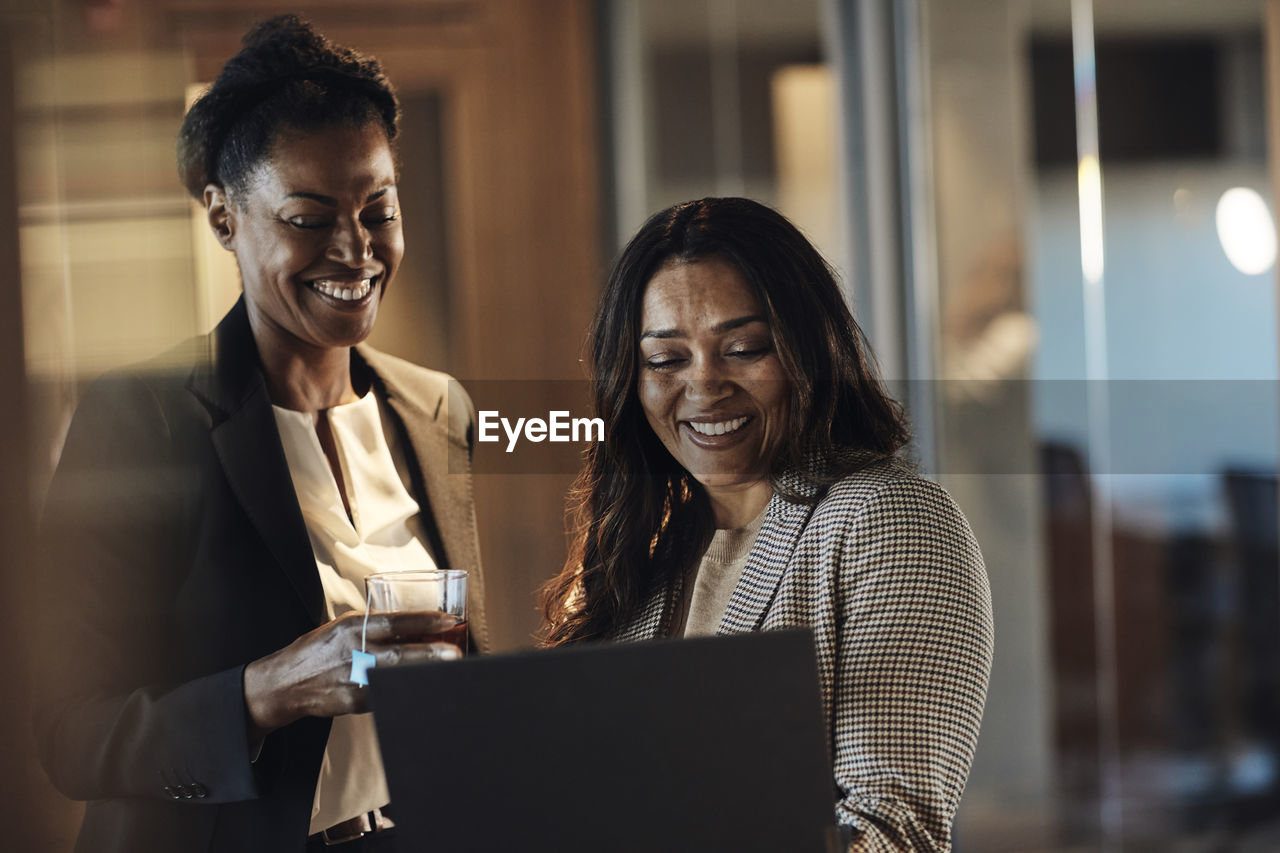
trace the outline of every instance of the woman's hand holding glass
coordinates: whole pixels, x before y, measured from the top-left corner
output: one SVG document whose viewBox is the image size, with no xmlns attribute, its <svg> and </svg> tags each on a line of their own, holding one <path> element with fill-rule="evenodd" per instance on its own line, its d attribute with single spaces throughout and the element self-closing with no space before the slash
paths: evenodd
<svg viewBox="0 0 1280 853">
<path fill-rule="evenodd" d="M 453 622 L 434 634 L 432 639 L 453 644 L 464 653 L 467 646 L 467 572 L 463 570 L 441 570 L 435 569 L 377 573 L 367 576 L 365 580 L 367 613 L 436 612 L 452 617 Z"/>
<path fill-rule="evenodd" d="M 244 673 L 244 692 L 251 734 L 259 737 L 306 716 L 329 717 L 368 711 L 368 690 L 350 680 L 352 655 L 362 648 L 374 657 L 378 666 L 456 659 L 463 653 L 459 645 L 438 639 L 462 627 L 465 643 L 465 624 L 456 615 L 432 610 L 408 610 L 397 612 L 375 612 L 368 615 L 352 611 L 309 632 L 281 650 L 248 664 Z"/>
</svg>

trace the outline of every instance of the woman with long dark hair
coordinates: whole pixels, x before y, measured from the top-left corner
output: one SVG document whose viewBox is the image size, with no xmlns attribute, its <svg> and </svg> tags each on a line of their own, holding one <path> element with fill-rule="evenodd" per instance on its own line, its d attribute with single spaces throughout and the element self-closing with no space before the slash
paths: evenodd
<svg viewBox="0 0 1280 853">
<path fill-rule="evenodd" d="M 590 332 L 590 361 L 597 413 L 606 423 L 605 440 L 591 447 L 571 500 L 572 546 L 566 567 L 544 592 L 547 645 L 806 627 L 814 632 L 835 772 L 836 816 L 856 850 L 947 850 L 952 821 L 976 745 L 994 644 L 990 597 L 981 556 L 964 517 L 941 488 L 917 475 L 900 455 L 909 438 L 905 417 L 879 381 L 869 351 L 828 266 L 798 230 L 776 211 L 747 199 L 709 198 L 664 209 L 644 225 L 615 262 Z"/>
</svg>

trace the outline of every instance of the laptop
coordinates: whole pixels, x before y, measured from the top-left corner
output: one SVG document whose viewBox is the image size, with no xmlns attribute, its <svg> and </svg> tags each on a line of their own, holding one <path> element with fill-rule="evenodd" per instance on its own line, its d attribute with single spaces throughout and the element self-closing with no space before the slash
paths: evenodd
<svg viewBox="0 0 1280 853">
<path fill-rule="evenodd" d="M 629 644 L 599 644 L 370 670 L 371 703 L 391 795 L 399 852 L 444 851 L 451 853 L 658 853 L 729 851 L 736 853 L 828 853 L 839 841 L 834 825 L 834 789 L 821 708 L 813 639 L 809 631 L 783 631 Z"/>
</svg>

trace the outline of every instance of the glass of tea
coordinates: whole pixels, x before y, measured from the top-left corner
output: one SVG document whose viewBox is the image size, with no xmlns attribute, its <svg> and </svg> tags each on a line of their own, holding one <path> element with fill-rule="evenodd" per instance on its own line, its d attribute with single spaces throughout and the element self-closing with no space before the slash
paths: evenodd
<svg viewBox="0 0 1280 853">
<path fill-rule="evenodd" d="M 423 636 L 422 642 L 447 642 L 456 645 L 465 655 L 467 647 L 467 572 L 463 570 L 415 570 L 369 574 L 365 579 L 367 608 L 369 612 L 439 611 L 453 617 L 457 621 L 440 632 Z"/>
</svg>

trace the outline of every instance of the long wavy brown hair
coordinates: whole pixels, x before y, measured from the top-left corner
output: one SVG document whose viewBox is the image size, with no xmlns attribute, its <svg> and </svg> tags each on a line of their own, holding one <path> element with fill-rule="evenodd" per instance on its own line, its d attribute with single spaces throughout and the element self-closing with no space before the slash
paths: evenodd
<svg viewBox="0 0 1280 853">
<path fill-rule="evenodd" d="M 612 268 L 590 330 L 588 371 L 594 386 L 595 412 L 606 424 L 604 441 L 592 445 L 570 495 L 567 515 L 572 545 L 563 571 L 543 588 L 544 645 L 564 645 L 606 638 L 641 605 L 652 590 L 680 576 L 700 558 L 715 531 L 707 492 L 666 450 L 647 422 L 638 397 L 641 302 L 649 282 L 667 261 L 691 262 L 713 257 L 730 261 L 743 274 L 764 307 L 779 359 L 790 380 L 788 418 L 782 445 L 768 467 L 776 489 L 783 471 L 806 471 L 819 492 L 868 458 L 896 454 L 910 438 L 901 407 L 885 392 L 863 336 L 825 260 L 792 223 L 768 206 L 743 198 L 708 198 L 672 206 L 649 219 L 621 253 Z"/>
</svg>

